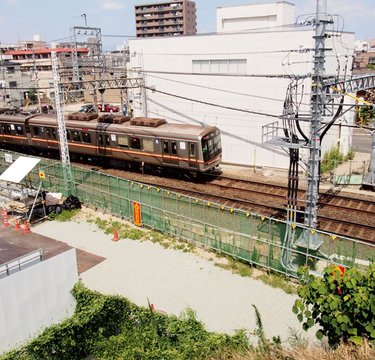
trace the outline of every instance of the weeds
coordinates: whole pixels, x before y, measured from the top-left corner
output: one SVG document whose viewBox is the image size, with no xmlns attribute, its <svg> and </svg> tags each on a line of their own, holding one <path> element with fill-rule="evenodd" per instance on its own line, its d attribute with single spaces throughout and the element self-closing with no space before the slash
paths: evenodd
<svg viewBox="0 0 375 360">
<path fill-rule="evenodd" d="M 62 210 L 62 212 L 61 213 L 57 213 L 53 212 L 48 215 L 48 219 L 51 220 L 53 220 L 61 222 L 67 222 L 72 220 L 72 218 L 76 216 L 80 211 L 80 209 L 75 209 L 73 210 Z"/>
<path fill-rule="evenodd" d="M 87 217 L 86 221 L 94 224 L 102 231 L 107 234 L 112 234 L 116 230 L 117 233 L 120 240 L 123 239 L 127 239 L 143 241 L 150 241 L 159 245 L 166 249 L 173 249 L 185 252 L 192 252 L 194 249 L 194 245 L 183 240 L 173 237 L 164 235 L 164 234 L 155 230 L 151 230 L 138 228 L 124 222 L 110 219 L 106 220 L 99 217 L 94 218 L 89 214 Z"/>
<path fill-rule="evenodd" d="M 288 294 L 295 294 L 297 293 L 295 285 L 282 276 L 277 274 L 266 274 L 264 273 L 258 276 L 257 277 L 257 278 L 266 284 L 274 288 L 278 288 L 282 290 Z"/>
</svg>

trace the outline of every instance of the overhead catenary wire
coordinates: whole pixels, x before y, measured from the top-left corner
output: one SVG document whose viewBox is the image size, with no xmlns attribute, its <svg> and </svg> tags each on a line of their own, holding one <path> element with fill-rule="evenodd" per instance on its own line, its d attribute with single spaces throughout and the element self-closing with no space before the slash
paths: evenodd
<svg viewBox="0 0 375 360">
<path fill-rule="evenodd" d="M 229 110 L 257 115 L 267 117 L 282 119 L 284 117 L 281 115 L 272 114 L 264 112 L 245 109 L 238 108 L 230 106 L 227 106 L 206 101 L 196 99 L 184 96 L 170 93 L 165 91 L 155 89 L 151 87 L 145 86 L 145 89 L 165 95 L 187 101 L 198 103 L 205 105 L 216 107 L 224 109 Z M 369 127 L 365 127 L 356 125 L 344 124 L 332 124 L 335 126 L 339 126 L 351 128 L 355 128 L 372 129 Z M 306 113 L 306 119 L 302 115 L 297 119 L 301 122 L 310 122 L 310 115 Z M 329 122 L 322 122 L 322 124 L 329 124 Z"/>
<path fill-rule="evenodd" d="M 158 74 L 181 75 L 198 76 L 221 77 L 232 77 L 255 78 L 283 78 L 288 79 L 293 78 L 309 78 L 312 74 L 304 74 L 289 76 L 291 75 L 279 74 L 256 74 L 224 73 L 203 73 L 185 72 L 165 71 L 149 70 L 140 70 L 140 72 L 147 74 Z"/>
</svg>

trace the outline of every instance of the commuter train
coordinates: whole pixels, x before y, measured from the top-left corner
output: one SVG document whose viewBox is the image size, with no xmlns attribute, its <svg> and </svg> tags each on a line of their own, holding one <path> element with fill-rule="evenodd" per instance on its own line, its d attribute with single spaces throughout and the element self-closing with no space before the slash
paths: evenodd
<svg viewBox="0 0 375 360">
<path fill-rule="evenodd" d="M 108 165 L 128 167 L 141 166 L 154 169 L 169 168 L 178 169 L 193 174 L 206 173 L 218 167 L 221 161 L 222 155 L 220 132 L 218 127 L 177 124 L 167 123 L 165 119 L 104 115 L 99 117 L 98 114 L 73 113 L 65 117 L 65 126 L 70 155 L 73 160 L 81 160 L 95 162 L 103 159 Z M 30 116 L 8 115 L 0 115 L 0 146 L 4 148 L 35 153 L 59 153 L 59 141 L 57 119 L 55 114 L 38 114 Z"/>
</svg>

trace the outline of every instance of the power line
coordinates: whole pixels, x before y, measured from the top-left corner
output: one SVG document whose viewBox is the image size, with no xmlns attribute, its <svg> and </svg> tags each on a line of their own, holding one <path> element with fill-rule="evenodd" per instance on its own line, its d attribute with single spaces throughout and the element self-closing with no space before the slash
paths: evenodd
<svg viewBox="0 0 375 360">
<path fill-rule="evenodd" d="M 216 55 L 254 55 L 259 54 L 261 55 L 266 54 L 289 53 L 305 53 L 313 51 L 315 49 L 307 48 L 305 49 L 292 49 L 272 50 L 252 51 L 242 52 L 238 52 L 212 53 L 191 53 L 193 52 L 185 53 L 148 53 L 142 52 L 142 55 L 150 55 L 155 56 L 153 55 L 162 56 L 176 56 L 180 55 L 185 56 L 198 56 L 209 55 L 207 56 Z M 136 54 L 137 52 L 135 51 L 130 54 Z"/>
<path fill-rule="evenodd" d="M 277 74 L 239 74 L 217 73 L 202 73 L 182 72 L 164 71 L 142 70 L 139 71 L 145 74 L 157 74 L 180 75 L 199 76 L 222 77 L 232 77 L 255 78 L 273 78 L 298 79 L 309 78 L 312 74 L 295 75 Z"/>
<path fill-rule="evenodd" d="M 202 85 L 195 84 L 187 82 L 169 79 L 153 75 L 148 75 L 148 77 L 172 82 L 184 85 L 201 88 L 209 90 L 213 90 L 226 93 L 237 95 L 262 99 L 281 102 L 284 102 L 284 99 L 278 99 L 267 97 L 257 95 L 241 93 L 233 91 L 226 90 Z"/>
<path fill-rule="evenodd" d="M 144 88 L 161 94 L 173 97 L 184 100 L 202 104 L 215 107 L 221 108 L 234 111 L 242 112 L 251 114 L 276 118 L 280 119 L 283 116 L 257 111 L 255 111 L 227 106 L 200 100 L 183 96 L 155 89 L 151 87 L 145 86 Z M 369 130 L 373 130 L 373 128 L 355 125 L 345 124 L 334 124 L 334 126 L 338 126 L 352 128 L 361 128 Z M 301 122 L 306 122 L 310 123 L 310 120 L 306 118 L 306 119 L 300 117 L 297 119 Z M 323 122 L 321 124 L 327 124 L 329 123 Z M 309 114 L 306 116 L 310 116 Z"/>
</svg>

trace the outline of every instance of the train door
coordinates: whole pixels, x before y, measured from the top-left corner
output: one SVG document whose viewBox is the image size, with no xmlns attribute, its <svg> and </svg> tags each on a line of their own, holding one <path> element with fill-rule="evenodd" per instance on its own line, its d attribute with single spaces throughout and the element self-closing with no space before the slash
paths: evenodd
<svg viewBox="0 0 375 360">
<path fill-rule="evenodd" d="M 188 143 L 189 161 L 189 167 L 194 168 L 198 168 L 197 155 L 197 149 L 198 151 L 197 143 L 191 142 Z"/>
<path fill-rule="evenodd" d="M 162 140 L 162 150 L 163 164 L 166 165 L 178 166 L 179 165 L 179 161 L 177 147 L 177 142 L 173 140 Z"/>
<path fill-rule="evenodd" d="M 47 146 L 49 149 L 58 148 L 58 143 L 56 129 L 57 128 L 47 127 L 45 129 L 45 135 L 47 139 Z"/>
<path fill-rule="evenodd" d="M 33 143 L 32 137 L 31 130 L 29 123 L 29 119 L 26 119 L 25 122 L 25 128 L 27 140 L 27 144 L 32 147 Z"/>
<path fill-rule="evenodd" d="M 110 135 L 104 132 L 99 132 L 97 133 L 98 139 L 97 137 L 98 147 L 98 155 L 103 156 L 110 156 L 112 153 L 110 145 Z"/>
</svg>

